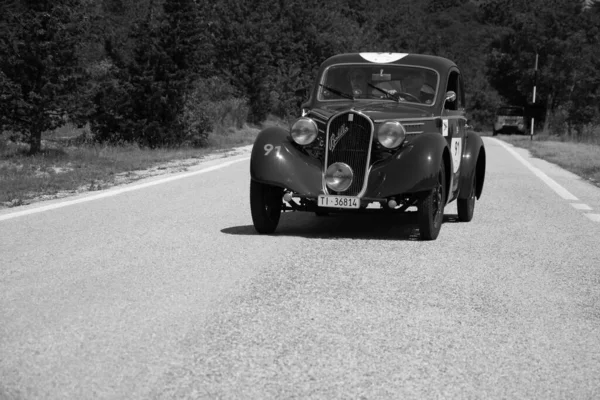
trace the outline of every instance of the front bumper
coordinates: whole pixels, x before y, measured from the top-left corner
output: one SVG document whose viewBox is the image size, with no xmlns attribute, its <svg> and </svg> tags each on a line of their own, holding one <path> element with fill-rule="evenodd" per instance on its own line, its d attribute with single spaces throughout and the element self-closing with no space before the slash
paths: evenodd
<svg viewBox="0 0 600 400">
<path fill-rule="evenodd" d="M 519 133 L 523 134 L 527 131 L 525 125 L 521 124 L 496 124 L 494 127 L 495 131 L 499 133 Z"/>
</svg>

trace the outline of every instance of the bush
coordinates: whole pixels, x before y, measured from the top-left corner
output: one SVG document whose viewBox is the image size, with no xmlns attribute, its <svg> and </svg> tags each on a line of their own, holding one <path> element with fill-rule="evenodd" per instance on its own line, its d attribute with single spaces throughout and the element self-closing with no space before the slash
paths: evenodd
<svg viewBox="0 0 600 400">
<path fill-rule="evenodd" d="M 217 101 L 205 101 L 199 104 L 199 105 L 214 123 L 214 126 L 220 133 L 230 127 L 242 128 L 247 119 L 249 112 L 249 108 L 245 99 L 241 98 L 228 98 L 228 99 Z"/>
<path fill-rule="evenodd" d="M 187 102 L 184 107 L 181 124 L 184 131 L 184 144 L 192 145 L 194 147 L 204 147 L 208 145 L 208 141 L 209 135 L 213 128 L 213 123 L 207 115 L 198 104 L 191 102 Z"/>
<path fill-rule="evenodd" d="M 550 135 L 563 136 L 570 133 L 568 127 L 567 121 L 568 115 L 567 111 L 562 108 L 559 108 L 552 113 L 549 117 L 548 122 L 548 132 Z"/>
<path fill-rule="evenodd" d="M 185 100 L 183 113 L 181 121 L 184 131 L 185 142 L 197 147 L 207 146 L 209 135 L 213 132 L 221 134 L 225 133 L 229 127 L 242 128 L 248 117 L 249 109 L 246 99 L 235 97 L 235 89 L 228 83 L 217 77 L 198 79 L 193 85 Z"/>
</svg>

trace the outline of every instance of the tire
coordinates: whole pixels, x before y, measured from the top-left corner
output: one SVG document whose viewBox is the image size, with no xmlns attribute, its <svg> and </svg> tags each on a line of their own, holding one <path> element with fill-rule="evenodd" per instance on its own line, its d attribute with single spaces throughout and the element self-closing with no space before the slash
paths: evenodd
<svg viewBox="0 0 600 400">
<path fill-rule="evenodd" d="M 472 220 L 474 212 L 476 197 L 476 182 L 475 177 L 476 175 L 474 170 L 471 180 L 471 185 L 469 195 L 469 197 L 465 199 L 458 198 L 457 202 L 458 220 L 462 222 L 469 222 Z"/>
<path fill-rule="evenodd" d="M 250 187 L 250 205 L 252 218 L 255 230 L 259 233 L 264 234 L 268 234 L 273 233 L 276 229 L 280 219 L 282 207 L 282 203 L 283 189 L 278 187 L 258 182 L 251 180 Z"/>
<path fill-rule="evenodd" d="M 494 129 L 493 128 L 492 134 L 493 136 L 497 136 L 498 135 L 498 131 L 497 131 Z"/>
<path fill-rule="evenodd" d="M 446 179 L 444 166 L 442 161 L 439 169 L 438 176 L 438 180 L 435 187 L 428 192 L 419 201 L 418 208 L 419 228 L 420 238 L 423 240 L 435 240 L 438 236 L 443 220 L 444 208 L 446 196 L 445 191 L 445 185 Z"/>
</svg>

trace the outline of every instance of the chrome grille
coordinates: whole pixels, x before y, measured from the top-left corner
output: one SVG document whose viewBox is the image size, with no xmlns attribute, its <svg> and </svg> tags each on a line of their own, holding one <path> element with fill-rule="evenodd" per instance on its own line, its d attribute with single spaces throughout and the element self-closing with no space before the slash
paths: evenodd
<svg viewBox="0 0 600 400">
<path fill-rule="evenodd" d="M 349 165 L 352 169 L 354 173 L 354 178 L 350 187 L 345 192 L 337 192 L 329 190 L 330 194 L 340 194 L 354 196 L 361 194 L 364 188 L 370 160 L 370 154 L 373 135 L 373 124 L 369 118 L 361 114 L 354 112 L 346 112 L 333 116 L 330 120 L 327 128 L 325 170 L 332 164 L 338 162 L 342 162 Z"/>
</svg>

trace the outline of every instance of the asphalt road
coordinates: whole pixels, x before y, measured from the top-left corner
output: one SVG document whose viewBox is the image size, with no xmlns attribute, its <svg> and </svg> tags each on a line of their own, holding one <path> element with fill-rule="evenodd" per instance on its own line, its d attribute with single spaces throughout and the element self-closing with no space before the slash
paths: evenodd
<svg viewBox="0 0 600 400">
<path fill-rule="evenodd" d="M 420 242 L 411 218 L 360 216 L 317 217 L 308 213 L 284 214 L 276 236 L 258 236 L 253 229 L 248 204 L 249 172 L 248 154 L 213 160 L 165 182 L 158 178 L 122 188 L 0 212 L 0 399 L 400 399 L 600 399 L 600 190 L 569 173 L 485 137 L 489 160 L 485 188 L 471 223 L 456 223 L 456 203 L 449 204 L 442 230 L 436 242 Z"/>
</svg>

